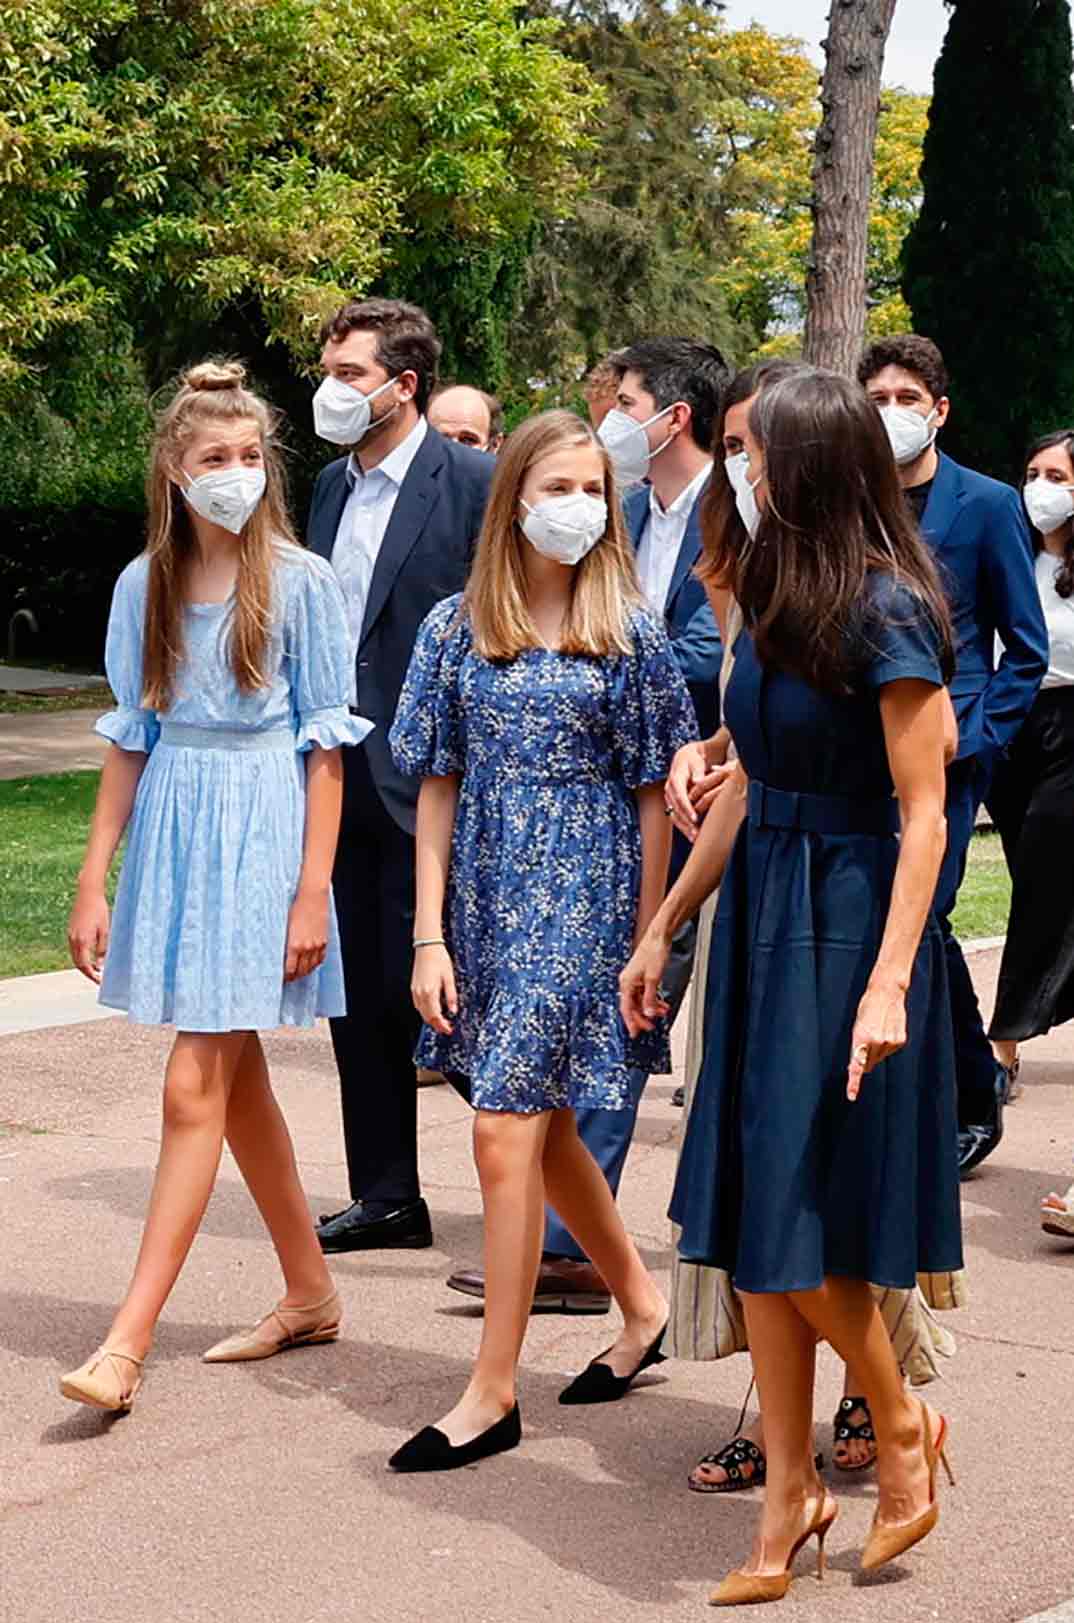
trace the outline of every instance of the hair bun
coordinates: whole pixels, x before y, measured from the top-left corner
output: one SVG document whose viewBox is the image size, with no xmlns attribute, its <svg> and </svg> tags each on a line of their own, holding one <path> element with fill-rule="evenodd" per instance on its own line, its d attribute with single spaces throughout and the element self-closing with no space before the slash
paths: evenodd
<svg viewBox="0 0 1074 1623">
<path fill-rule="evenodd" d="M 242 364 L 236 361 L 206 361 L 188 369 L 182 376 L 182 385 L 194 391 L 211 392 L 242 388 L 245 382 L 246 371 Z"/>
</svg>

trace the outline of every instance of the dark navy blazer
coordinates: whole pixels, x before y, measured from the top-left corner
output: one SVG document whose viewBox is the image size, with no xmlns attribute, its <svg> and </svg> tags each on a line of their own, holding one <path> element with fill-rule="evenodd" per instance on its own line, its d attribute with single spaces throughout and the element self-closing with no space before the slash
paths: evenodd
<svg viewBox="0 0 1074 1623">
<path fill-rule="evenodd" d="M 388 736 L 421 622 L 437 602 L 464 589 L 495 465 L 494 458 L 445 438 L 430 426 L 401 486 L 374 567 L 357 652 L 357 710 L 376 725 L 364 745 L 377 791 L 396 824 L 413 833 L 420 780 L 397 772 L 388 748 Z M 308 547 L 329 561 L 348 495 L 346 476 L 349 456 L 328 463 L 319 476 L 314 489 L 307 532 Z"/>
<path fill-rule="evenodd" d="M 1033 549 L 1020 495 L 1011 487 L 969 470 L 942 454 L 922 520 L 922 531 L 937 560 L 954 619 L 956 668 L 950 691 L 959 725 L 959 759 L 977 756 L 990 772 L 996 757 L 1017 734 L 1034 700 L 1048 664 L 1048 640 L 1035 579 Z M 998 665 L 994 662 L 997 632 L 1005 648 Z"/>
<path fill-rule="evenodd" d="M 718 681 L 722 659 L 722 647 L 719 630 L 703 586 L 692 572 L 701 555 L 699 505 L 707 486 L 706 480 L 691 511 L 671 579 L 665 610 L 665 623 L 677 663 L 688 685 L 697 715 L 701 738 L 711 736 L 719 725 Z M 640 543 L 649 517 L 650 489 L 645 486 L 626 495 L 624 507 L 629 532 L 636 550 Z"/>
</svg>

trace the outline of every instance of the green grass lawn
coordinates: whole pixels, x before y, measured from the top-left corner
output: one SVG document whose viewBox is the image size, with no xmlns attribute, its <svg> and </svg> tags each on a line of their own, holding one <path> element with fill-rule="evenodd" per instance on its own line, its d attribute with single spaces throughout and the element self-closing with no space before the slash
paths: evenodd
<svg viewBox="0 0 1074 1623">
<path fill-rule="evenodd" d="M 0 782 L 0 978 L 70 967 L 66 941 L 66 927 L 94 801 L 99 773 L 84 771 Z"/>
<path fill-rule="evenodd" d="M 99 774 L 89 771 L 0 782 L 0 978 L 67 968 L 66 925 L 91 813 Z M 975 835 L 954 923 L 962 940 L 1002 935 L 1006 929 L 1010 885 L 998 835 Z"/>
<path fill-rule="evenodd" d="M 89 710 L 101 712 L 111 707 L 112 701 L 110 690 L 104 684 L 93 689 L 71 690 L 61 694 L 35 695 L 0 693 L 0 715 L 32 713 L 63 712 L 75 710 Z"/>
</svg>

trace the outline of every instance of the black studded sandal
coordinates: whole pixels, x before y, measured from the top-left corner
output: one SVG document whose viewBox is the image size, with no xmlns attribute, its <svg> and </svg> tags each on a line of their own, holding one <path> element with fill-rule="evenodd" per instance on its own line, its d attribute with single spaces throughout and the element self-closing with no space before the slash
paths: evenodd
<svg viewBox="0 0 1074 1623">
<path fill-rule="evenodd" d="M 876 1463 L 877 1445 L 868 1403 L 864 1396 L 844 1396 L 833 1419 L 833 1463 L 837 1469 L 845 1473 L 854 1473 L 869 1469 Z M 837 1450 L 850 1442 L 863 1442 L 870 1445 L 870 1457 L 858 1464 L 848 1463 L 840 1459 Z M 850 1415 L 859 1410 L 867 1417 L 862 1421 L 855 1423 L 850 1420 Z"/>
<path fill-rule="evenodd" d="M 761 1448 L 751 1440 L 739 1435 L 754 1386 L 752 1381 L 739 1418 L 735 1437 L 720 1449 L 701 1458 L 686 1480 L 691 1491 L 708 1494 L 737 1492 L 764 1486 L 766 1479 L 766 1458 Z M 723 1469 L 727 1479 L 722 1483 L 698 1481 L 694 1473 L 701 1467 L 713 1467 Z M 818 1472 L 824 1465 L 823 1455 L 817 1453 L 813 1461 Z"/>
</svg>

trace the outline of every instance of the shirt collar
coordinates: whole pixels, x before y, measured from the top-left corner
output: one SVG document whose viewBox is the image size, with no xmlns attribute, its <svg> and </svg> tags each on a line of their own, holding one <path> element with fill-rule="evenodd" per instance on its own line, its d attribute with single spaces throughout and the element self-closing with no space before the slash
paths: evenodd
<svg viewBox="0 0 1074 1623">
<path fill-rule="evenodd" d="M 661 505 L 654 488 L 650 486 L 650 513 L 658 518 L 677 517 L 688 515 L 695 503 L 705 482 L 710 476 L 713 463 L 709 460 L 666 509 Z"/>
<path fill-rule="evenodd" d="M 397 486 L 401 486 L 427 434 L 428 426 L 425 416 L 421 416 L 406 438 L 389 453 L 369 474 L 378 473 Z M 353 451 L 348 458 L 345 474 L 348 489 L 352 489 L 366 477 Z"/>
</svg>

